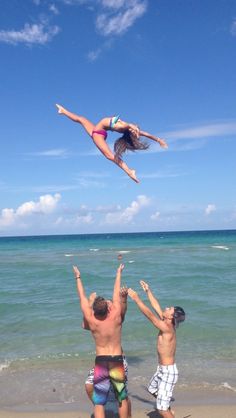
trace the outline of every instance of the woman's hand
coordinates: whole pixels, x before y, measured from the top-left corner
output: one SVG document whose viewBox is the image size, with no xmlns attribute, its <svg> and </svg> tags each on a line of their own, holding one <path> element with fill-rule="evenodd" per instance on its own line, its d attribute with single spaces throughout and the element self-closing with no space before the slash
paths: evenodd
<svg viewBox="0 0 236 418">
<path fill-rule="evenodd" d="M 161 147 L 164 148 L 168 148 L 168 147 L 167 143 L 163 140 L 164 139 L 158 138 L 158 142 Z"/>
</svg>

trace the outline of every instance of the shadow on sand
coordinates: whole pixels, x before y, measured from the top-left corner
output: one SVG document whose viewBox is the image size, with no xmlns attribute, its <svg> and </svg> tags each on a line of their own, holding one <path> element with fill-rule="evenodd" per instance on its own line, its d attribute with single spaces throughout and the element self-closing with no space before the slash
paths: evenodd
<svg viewBox="0 0 236 418">
<path fill-rule="evenodd" d="M 156 410 L 152 410 L 154 411 L 146 412 L 145 411 L 145 415 L 150 418 L 162 418 Z M 118 413 L 111 410 L 106 410 L 106 418 L 119 418 L 119 414 Z M 93 415 L 92 413 L 91 418 L 94 418 L 94 414 Z"/>
</svg>

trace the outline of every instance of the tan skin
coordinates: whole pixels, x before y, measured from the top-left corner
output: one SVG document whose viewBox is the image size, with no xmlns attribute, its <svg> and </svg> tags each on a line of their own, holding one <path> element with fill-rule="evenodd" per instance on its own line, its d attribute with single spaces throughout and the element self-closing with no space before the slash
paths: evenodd
<svg viewBox="0 0 236 418">
<path fill-rule="evenodd" d="M 57 103 L 56 106 L 58 109 L 58 113 L 66 116 L 73 121 L 81 124 L 84 128 L 93 141 L 96 146 L 106 158 L 116 164 L 133 180 L 137 183 L 140 183 L 136 176 L 136 173 L 134 169 L 130 169 L 124 161 L 120 158 L 115 158 L 115 156 L 107 144 L 104 136 L 98 133 L 94 133 L 92 137 L 92 132 L 95 130 L 100 130 L 102 129 L 106 131 L 112 130 L 117 132 L 122 133 L 128 129 L 133 136 L 139 137 L 141 136 L 146 137 L 159 143 L 162 148 L 168 148 L 166 142 L 162 139 L 141 130 L 134 124 L 125 122 L 119 119 L 112 129 L 110 127 L 110 121 L 111 117 L 107 117 L 102 119 L 95 125 L 83 116 L 80 116 L 69 111 Z"/>
<path fill-rule="evenodd" d="M 128 290 L 128 294 L 134 302 L 135 301 L 141 311 L 159 331 L 157 338 L 157 352 L 158 356 L 159 364 L 164 365 L 172 365 L 175 363 L 176 341 L 176 333 L 175 328 L 172 322 L 174 315 L 174 307 L 165 308 L 165 310 L 162 310 L 158 301 L 153 295 L 147 283 L 143 281 L 140 281 L 141 286 L 146 293 L 153 308 L 157 312 L 158 316 L 151 311 L 143 302 L 140 298 L 136 291 L 130 288 Z M 164 418 L 174 418 L 174 412 L 170 409 L 166 411 L 160 409 L 159 414 Z"/>
<path fill-rule="evenodd" d="M 122 355 L 121 338 L 121 329 L 123 320 L 120 294 L 121 286 L 121 276 L 124 266 L 122 263 L 117 270 L 113 293 L 113 297 L 109 304 L 108 314 L 102 318 L 95 317 L 90 301 L 86 296 L 80 275 L 80 272 L 77 266 L 73 266 L 73 269 L 77 285 L 77 289 L 82 313 L 83 313 L 84 319 L 90 330 L 95 341 L 96 349 L 96 355 Z M 126 398 L 119 405 L 119 418 L 128 418 L 128 403 Z M 94 418 L 105 418 L 104 405 L 94 405 Z"/>
</svg>

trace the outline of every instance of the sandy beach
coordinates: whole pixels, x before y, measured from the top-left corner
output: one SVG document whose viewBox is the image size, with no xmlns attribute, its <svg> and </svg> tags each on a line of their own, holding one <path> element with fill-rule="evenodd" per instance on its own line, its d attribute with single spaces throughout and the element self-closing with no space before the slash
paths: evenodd
<svg viewBox="0 0 236 418">
<path fill-rule="evenodd" d="M 172 406 L 176 418 L 236 418 L 236 395 L 233 391 L 223 390 L 220 391 L 203 389 L 194 391 L 186 389 L 176 390 L 176 399 Z M 81 403 L 66 404 L 28 405 L 6 409 L 0 411 L 0 418 L 94 418 L 92 405 L 87 402 L 85 397 Z M 137 418 L 141 418 L 145 417 L 152 418 L 161 418 L 155 410 L 155 405 L 147 396 L 146 399 L 139 396 L 131 395 L 130 397 L 132 404 L 132 417 Z M 106 418 L 118 418 L 118 414 L 112 410 L 113 403 L 108 403 L 106 407 Z"/>
<path fill-rule="evenodd" d="M 199 405 L 179 406 L 175 408 L 176 418 L 236 418 L 236 405 L 208 405 Z M 0 418 L 92 418 L 93 414 L 92 413 L 76 411 L 62 412 L 26 412 L 4 411 L 0 411 Z M 136 418 L 141 418 L 145 417 L 152 418 L 159 418 L 159 416 L 154 409 L 146 409 L 142 410 L 134 410 L 132 416 Z M 118 415 L 108 411 L 105 418 L 117 418 Z"/>
</svg>

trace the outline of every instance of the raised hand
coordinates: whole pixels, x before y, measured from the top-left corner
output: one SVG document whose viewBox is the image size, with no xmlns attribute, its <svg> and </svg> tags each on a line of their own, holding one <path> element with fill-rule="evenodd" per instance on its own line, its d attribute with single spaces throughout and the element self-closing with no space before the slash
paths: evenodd
<svg viewBox="0 0 236 418">
<path fill-rule="evenodd" d="M 126 286 L 122 286 L 120 290 L 120 296 L 123 298 L 127 298 L 128 292 L 128 288 Z"/>
<path fill-rule="evenodd" d="M 120 264 L 120 265 L 117 270 L 120 272 L 122 272 L 124 268 L 124 264 Z"/>
<path fill-rule="evenodd" d="M 168 147 L 167 143 L 163 140 L 164 139 L 159 138 L 159 141 L 158 141 L 161 147 L 167 149 Z"/>
<path fill-rule="evenodd" d="M 135 291 L 131 288 L 128 289 L 128 294 L 132 300 L 136 301 L 138 299 L 138 295 L 136 291 Z"/>
<path fill-rule="evenodd" d="M 140 283 L 141 286 L 144 291 L 147 292 L 149 290 L 149 286 L 148 283 L 144 282 L 146 281 L 141 280 Z"/>
<path fill-rule="evenodd" d="M 80 277 L 80 272 L 77 266 L 73 266 L 74 276 L 75 274 L 75 279 L 81 278 Z"/>
</svg>

